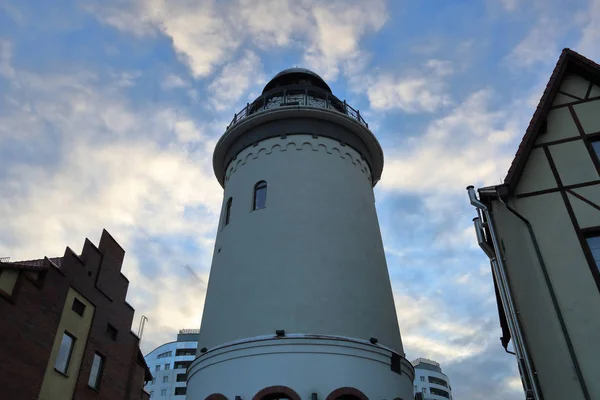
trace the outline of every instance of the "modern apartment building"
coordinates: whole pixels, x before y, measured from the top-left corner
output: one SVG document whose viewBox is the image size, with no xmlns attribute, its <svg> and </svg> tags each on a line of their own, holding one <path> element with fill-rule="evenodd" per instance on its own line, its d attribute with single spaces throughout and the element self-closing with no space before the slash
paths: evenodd
<svg viewBox="0 0 600 400">
<path fill-rule="evenodd" d="M 0 363 L 0 398 L 24 400 L 91 399 L 140 400 L 149 398 L 143 388 L 144 382 L 152 378 L 139 349 L 139 338 L 130 330 L 135 310 L 125 301 L 129 281 L 120 273 L 125 252 L 107 232 L 103 231 L 98 248 L 87 239 L 80 256 L 67 247 L 63 257 L 11 262 L 7 258 L 0 261 Z"/>
<path fill-rule="evenodd" d="M 449 378 L 443 373 L 439 363 L 425 358 L 419 358 L 411 362 L 415 370 L 414 388 L 415 398 L 422 400 L 442 400 L 453 399 Z"/>
<path fill-rule="evenodd" d="M 153 350 L 145 356 L 146 362 L 153 374 L 153 379 L 146 384 L 146 391 L 150 393 L 151 399 L 168 400 L 180 400 L 185 399 L 187 378 L 186 369 L 195 358 L 199 331 L 198 329 L 184 329 L 179 331 L 176 341 L 166 343 Z"/>
<path fill-rule="evenodd" d="M 479 199 L 473 187 L 468 187 L 470 202 L 477 208 L 478 216 L 474 221 L 479 244 L 491 261 L 502 332 L 502 344 L 506 349 L 512 339 L 527 399 L 563 400 L 600 399 L 600 190 L 600 65 L 566 48 L 562 53 L 502 185 L 479 188 Z"/>
</svg>

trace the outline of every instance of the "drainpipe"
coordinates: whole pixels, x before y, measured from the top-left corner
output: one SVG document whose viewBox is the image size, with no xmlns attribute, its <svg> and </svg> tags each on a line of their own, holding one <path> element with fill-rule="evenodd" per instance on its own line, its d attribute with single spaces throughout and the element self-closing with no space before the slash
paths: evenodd
<svg viewBox="0 0 600 400">
<path fill-rule="evenodd" d="M 536 373 L 533 367 L 533 364 L 526 348 L 514 301 L 508 284 L 508 280 L 505 267 L 500 252 L 500 248 L 489 209 L 485 204 L 478 200 L 473 186 L 467 187 L 470 203 L 477 208 L 478 217 L 474 219 L 474 223 L 480 245 L 490 259 L 493 273 L 498 286 L 498 290 L 503 307 L 505 311 L 510 332 L 513 339 L 513 343 L 519 367 L 524 377 L 523 382 L 525 389 L 527 399 L 538 400 L 542 399 L 541 394 L 537 385 Z M 486 224 L 492 241 L 492 250 L 485 241 L 481 230 L 483 227 L 482 223 Z"/>
<path fill-rule="evenodd" d="M 519 219 L 524 222 L 527 227 L 530 236 L 543 274 L 546 285 L 548 288 L 551 298 L 565 341 L 574 366 L 575 371 L 580 382 L 583 393 L 586 400 L 590 399 L 586 384 L 577 359 L 561 310 L 559 306 L 557 298 L 540 249 L 532 226 L 529 220 L 519 213 L 499 196 L 498 195 L 500 201 L 505 207 L 505 208 Z"/>
</svg>

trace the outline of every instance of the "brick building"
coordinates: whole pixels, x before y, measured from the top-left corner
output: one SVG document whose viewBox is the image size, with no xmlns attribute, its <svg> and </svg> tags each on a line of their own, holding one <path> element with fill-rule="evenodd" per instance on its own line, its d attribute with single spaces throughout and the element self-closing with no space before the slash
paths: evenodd
<svg viewBox="0 0 600 400">
<path fill-rule="evenodd" d="M 0 260 L 0 352 L 2 359 L 0 366 L 1 399 L 14 400 L 98 399 L 125 400 L 141 400 L 149 397 L 142 387 L 152 376 L 139 349 L 139 339 L 131 330 L 134 310 L 126 301 L 129 280 L 120 272 L 125 252 L 107 231 L 103 231 L 98 248 L 87 238 L 80 256 L 67 247 L 63 257 L 11 262 Z"/>
</svg>

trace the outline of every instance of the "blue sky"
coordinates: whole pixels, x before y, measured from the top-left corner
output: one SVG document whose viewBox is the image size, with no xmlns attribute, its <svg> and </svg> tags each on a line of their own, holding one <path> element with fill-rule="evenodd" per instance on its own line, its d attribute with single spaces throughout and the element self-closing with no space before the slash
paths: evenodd
<svg viewBox="0 0 600 400">
<path fill-rule="evenodd" d="M 427 357 L 439 361 L 451 379 L 456 397 L 465 400 L 522 398 L 514 357 L 503 352 L 489 265 L 476 245 L 471 223 L 474 211 L 466 199 L 466 185 L 494 185 L 502 180 L 562 48 L 569 47 L 594 60 L 600 60 L 600 1 L 513 0 L 407 1 L 278 0 L 258 1 L 93 0 L 43 2 L 0 0 L 0 214 L 0 256 L 11 256 L 13 260 L 62 255 L 66 245 L 79 252 L 86 236 L 96 243 L 104 227 L 128 250 L 123 271 L 131 281 L 128 299 L 136 310 L 135 330 L 141 314 L 149 316 L 142 346 L 146 353 L 162 342 L 173 340 L 178 329 L 199 327 L 222 193 L 209 163 L 214 145 L 234 114 L 259 93 L 267 80 L 280 70 L 296 65 L 311 68 L 325 78 L 337 96 L 359 109 L 384 147 L 386 159 L 383 178 L 374 190 L 407 358 Z"/>
</svg>

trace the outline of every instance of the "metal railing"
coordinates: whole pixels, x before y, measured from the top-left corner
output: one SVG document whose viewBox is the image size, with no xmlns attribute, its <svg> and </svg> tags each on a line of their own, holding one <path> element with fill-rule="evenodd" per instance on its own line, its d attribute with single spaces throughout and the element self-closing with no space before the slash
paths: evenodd
<svg viewBox="0 0 600 400">
<path fill-rule="evenodd" d="M 368 128 L 368 124 L 361 115 L 359 111 L 350 106 L 346 101 L 342 101 L 327 91 L 312 87 L 307 87 L 303 85 L 291 85 L 284 87 L 276 88 L 268 92 L 263 94 L 252 103 L 248 103 L 243 109 L 234 115 L 232 120 L 226 129 L 230 129 L 234 125 L 252 115 L 264 111 L 277 108 L 289 106 L 305 106 L 332 110 L 346 115 Z"/>
<path fill-rule="evenodd" d="M 201 329 L 181 329 L 180 331 L 179 329 L 179 334 L 199 334 L 200 330 Z"/>
</svg>

